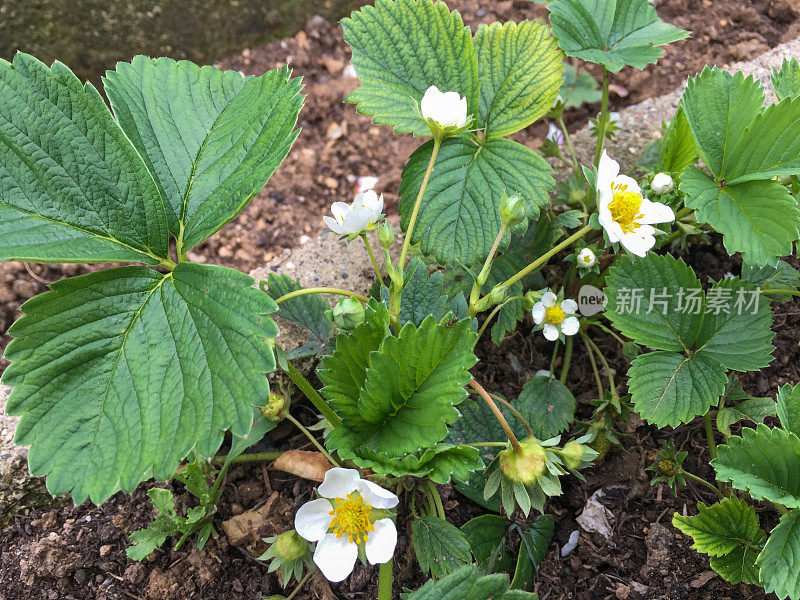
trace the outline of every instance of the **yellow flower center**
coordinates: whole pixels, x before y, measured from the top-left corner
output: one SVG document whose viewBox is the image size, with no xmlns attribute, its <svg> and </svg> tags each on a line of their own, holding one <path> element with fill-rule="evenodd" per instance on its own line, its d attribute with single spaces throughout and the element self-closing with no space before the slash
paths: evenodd
<svg viewBox="0 0 800 600">
<path fill-rule="evenodd" d="M 553 325 L 557 325 L 564 321 L 566 315 L 563 309 L 559 306 L 554 305 L 545 309 L 545 320 L 548 324 Z"/>
<path fill-rule="evenodd" d="M 613 198 L 608 207 L 611 213 L 613 221 L 617 222 L 625 233 L 633 233 L 639 226 L 637 220 L 643 216 L 640 210 L 642 202 L 642 196 L 636 192 L 628 191 L 625 185 L 618 186 L 612 185 Z"/>
<path fill-rule="evenodd" d="M 331 531 L 339 538 L 347 536 L 349 541 L 358 544 L 367 541 L 369 532 L 374 530 L 370 517 L 371 506 L 365 504 L 359 492 L 348 493 L 347 498 L 337 498 L 333 500 L 334 509 L 329 514 L 333 517 L 330 524 Z"/>
</svg>

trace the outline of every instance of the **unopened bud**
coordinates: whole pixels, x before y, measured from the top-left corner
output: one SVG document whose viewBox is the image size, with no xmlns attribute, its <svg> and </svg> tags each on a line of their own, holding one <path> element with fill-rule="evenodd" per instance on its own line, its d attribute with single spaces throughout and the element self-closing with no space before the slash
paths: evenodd
<svg viewBox="0 0 800 600">
<path fill-rule="evenodd" d="M 365 310 L 363 304 L 354 298 L 339 298 L 339 300 L 332 310 L 333 320 L 336 325 L 343 330 L 350 331 L 365 320 Z"/>
<path fill-rule="evenodd" d="M 674 182 L 672 177 L 666 173 L 658 173 L 653 179 L 650 186 L 652 191 L 657 194 L 660 195 L 671 192 L 674 188 Z"/>
<path fill-rule="evenodd" d="M 506 299 L 508 292 L 508 286 L 504 285 L 498 285 L 493 288 L 488 295 L 488 298 L 491 305 L 496 305 L 502 303 Z"/>
<path fill-rule="evenodd" d="M 521 442 L 519 452 L 510 446 L 498 454 L 500 469 L 504 476 L 511 481 L 526 484 L 532 484 L 546 472 L 546 451 L 533 437 Z"/>
<path fill-rule="evenodd" d="M 528 291 L 524 296 L 524 310 L 528 311 L 532 310 L 534 306 L 540 299 L 541 295 L 537 293 L 532 291 Z"/>
<path fill-rule="evenodd" d="M 307 542 L 298 535 L 296 531 L 292 530 L 278 536 L 274 543 L 275 555 L 281 558 L 282 562 L 287 562 L 297 560 L 303 557 L 306 553 L 308 546 Z"/>
<path fill-rule="evenodd" d="M 388 249 L 392 244 L 394 240 L 394 230 L 392 226 L 388 223 L 384 221 L 380 225 L 378 229 L 378 239 L 381 246 L 388 250 Z"/>
<path fill-rule="evenodd" d="M 577 255 L 577 267 L 588 269 L 594 267 L 597 261 L 595 253 L 589 248 L 583 248 Z"/>
<path fill-rule="evenodd" d="M 578 469 L 582 464 L 582 460 L 585 450 L 583 445 L 575 441 L 569 441 L 558 453 L 566 467 L 573 470 Z"/>
<path fill-rule="evenodd" d="M 499 210 L 501 218 L 501 222 L 504 227 L 509 228 L 521 223 L 526 218 L 526 209 L 524 199 L 517 193 L 507 195 L 504 191 L 500 204 Z"/>
</svg>

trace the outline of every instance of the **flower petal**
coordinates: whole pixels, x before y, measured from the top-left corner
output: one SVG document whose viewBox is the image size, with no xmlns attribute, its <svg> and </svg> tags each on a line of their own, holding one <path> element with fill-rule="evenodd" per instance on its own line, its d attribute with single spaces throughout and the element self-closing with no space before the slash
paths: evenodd
<svg viewBox="0 0 800 600">
<path fill-rule="evenodd" d="M 598 165 L 597 182 L 596 189 L 600 192 L 604 189 L 610 189 L 611 184 L 619 173 L 620 169 L 619 164 L 608 156 L 607 152 L 604 150 L 602 154 Z"/>
<path fill-rule="evenodd" d="M 318 542 L 314 553 L 313 560 L 328 580 L 332 582 L 339 582 L 348 577 L 353 570 L 358 553 L 357 545 L 344 536 L 337 538 L 335 534 L 328 533 Z"/>
<path fill-rule="evenodd" d="M 323 538 L 328 531 L 332 518 L 330 513 L 333 509 L 332 505 L 326 498 L 321 498 L 305 503 L 300 507 L 295 516 L 295 528 L 298 534 L 308 541 L 315 542 Z"/>
<path fill-rule="evenodd" d="M 396 527 L 393 521 L 388 518 L 378 520 L 374 524 L 374 531 L 369 534 L 367 542 L 365 544 L 365 553 L 370 564 L 382 564 L 387 562 L 392 559 L 396 547 L 397 539 L 397 534 Z"/>
<path fill-rule="evenodd" d="M 641 224 L 654 224 L 671 222 L 675 220 L 675 215 L 672 208 L 662 203 L 653 202 L 645 198 L 642 202 L 641 209 L 643 217 L 637 220 Z"/>
<path fill-rule="evenodd" d="M 566 299 L 561 302 L 561 307 L 563 311 L 567 314 L 573 314 L 577 311 L 578 307 L 577 303 L 571 299 Z"/>
<path fill-rule="evenodd" d="M 340 221 L 352 210 L 351 205 L 344 202 L 336 201 L 331 206 L 331 212 L 336 219 Z"/>
<path fill-rule="evenodd" d="M 396 507 L 399 501 L 398 497 L 390 491 L 368 480 L 363 479 L 358 483 L 358 488 L 365 503 L 377 509 L 390 509 Z"/>
<path fill-rule="evenodd" d="M 548 308 L 554 306 L 557 297 L 552 291 L 548 291 L 543 294 L 541 298 L 541 302 L 545 308 Z"/>
<path fill-rule="evenodd" d="M 341 224 L 335 219 L 331 217 L 327 216 L 323 216 L 323 220 L 326 225 L 335 233 L 339 235 L 346 235 L 346 232 Z"/>
<path fill-rule="evenodd" d="M 338 467 L 334 467 L 326 472 L 323 483 L 318 488 L 319 494 L 325 498 L 344 498 L 350 493 L 356 490 L 361 479 L 357 470 Z"/>
<path fill-rule="evenodd" d="M 641 195 L 641 188 L 636 180 L 626 175 L 618 175 L 614 178 L 613 185 L 616 187 L 620 186 L 624 186 L 627 191 L 636 193 Z"/>
<path fill-rule="evenodd" d="M 578 331 L 580 326 L 579 321 L 576 317 L 567 317 L 561 324 L 561 332 L 565 335 L 570 336 L 575 335 Z"/>
<path fill-rule="evenodd" d="M 545 315 L 545 307 L 542 302 L 537 302 L 533 307 L 532 312 L 532 316 L 535 324 L 539 325 L 544 321 Z"/>
<path fill-rule="evenodd" d="M 642 231 L 646 226 L 642 226 L 634 233 L 625 235 L 619 240 L 624 248 L 633 254 L 640 257 L 644 257 L 647 253 L 655 244 L 655 238 L 652 234 L 652 228 L 650 227 L 651 232 L 649 235 L 646 231 Z"/>
<path fill-rule="evenodd" d="M 543 329 L 543 333 L 545 338 L 550 341 L 556 341 L 559 337 L 559 332 L 558 328 L 554 325 L 550 324 L 546 324 Z"/>
</svg>

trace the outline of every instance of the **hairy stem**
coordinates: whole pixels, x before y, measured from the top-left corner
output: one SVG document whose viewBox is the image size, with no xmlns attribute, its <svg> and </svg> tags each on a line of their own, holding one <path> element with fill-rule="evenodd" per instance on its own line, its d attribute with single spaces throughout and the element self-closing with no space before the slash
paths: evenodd
<svg viewBox="0 0 800 600">
<path fill-rule="evenodd" d="M 441 143 L 441 139 L 435 138 L 431 156 L 419 191 L 413 208 L 405 236 L 398 264 L 398 270 L 403 273 L 406 258 L 422 199 L 430 177 Z"/>
<path fill-rule="evenodd" d="M 480 339 L 483 333 L 492 320 L 499 312 L 505 305 L 513 300 L 517 300 L 524 299 L 524 296 L 514 296 L 507 299 L 502 303 L 494 307 L 491 313 L 487 317 L 478 332 L 478 340 Z"/>
<path fill-rule="evenodd" d="M 332 456 L 316 439 L 305 427 L 290 414 L 287 411 L 285 418 L 294 424 L 312 443 L 317 449 L 321 453 L 325 456 L 330 463 L 336 467 L 340 467 L 339 463 Z"/>
<path fill-rule="evenodd" d="M 362 302 L 366 303 L 369 299 L 365 296 L 356 292 L 337 288 L 327 287 L 316 287 L 314 288 L 306 288 L 293 291 L 286 294 L 278 298 L 275 302 L 279 305 L 286 301 L 299 296 L 317 293 L 329 293 L 354 298 Z"/>
<path fill-rule="evenodd" d="M 699 483 L 712 490 L 721 498 L 725 498 L 725 495 L 720 491 L 718 487 L 712 484 L 706 480 L 687 471 L 683 469 L 681 469 L 680 473 L 685 476 Z"/>
<path fill-rule="evenodd" d="M 486 390 L 473 378 L 470 383 L 473 388 L 484 400 L 500 424 L 509 440 L 516 452 L 520 452 L 522 450 L 520 444 L 504 416 Z"/>
<path fill-rule="evenodd" d="M 563 385 L 567 378 L 570 369 L 573 347 L 573 340 L 572 336 L 567 336 L 565 342 L 565 351 L 564 360 L 562 366 L 561 374 L 559 380 Z"/>
<path fill-rule="evenodd" d="M 583 331 L 578 331 L 584 340 L 594 351 L 599 359 L 607 375 L 611 392 L 613 396 L 616 396 L 616 387 L 613 375 L 610 366 L 599 348 L 591 338 Z"/>
<path fill-rule="evenodd" d="M 368 240 L 365 232 L 361 232 L 360 236 L 363 240 L 369 255 L 372 265 L 379 280 L 382 280 L 381 270 L 375 257 L 370 244 Z"/>
<path fill-rule="evenodd" d="M 604 397 L 603 388 L 602 380 L 597 365 L 593 350 L 591 348 L 586 342 L 583 336 L 581 336 L 581 340 L 583 343 L 587 353 L 593 372 L 593 373 L 598 390 L 598 399 L 602 402 Z"/>
<path fill-rule="evenodd" d="M 306 581 L 310 578 L 314 571 L 309 570 L 298 583 L 298 584 L 288 597 L 286 597 L 286 600 L 292 600 L 299 592 L 302 588 Z"/>
<path fill-rule="evenodd" d="M 564 135 L 564 139 L 570 153 L 573 163 L 573 169 L 576 176 L 579 175 L 580 169 L 580 163 L 577 158 L 569 133 L 563 119 L 563 116 L 559 116 L 557 121 Z"/>
<path fill-rule="evenodd" d="M 287 361 L 287 365 L 286 372 L 289 377 L 327 420 L 334 427 L 341 426 L 341 420 L 326 401 L 308 381 L 291 363 Z"/>
<path fill-rule="evenodd" d="M 230 464 L 238 463 L 257 462 L 276 460 L 283 453 L 279 451 L 274 452 L 267 452 L 242 454 L 231 459 Z M 211 461 L 213 465 L 223 465 L 228 459 L 224 456 L 219 455 L 214 457 Z"/>
<path fill-rule="evenodd" d="M 490 396 L 495 400 L 499 402 L 508 408 L 511 413 L 521 422 L 530 437 L 534 435 L 533 431 L 522 415 L 511 403 L 497 395 L 490 392 Z"/>
<path fill-rule="evenodd" d="M 598 121 L 597 139 L 594 159 L 593 163 L 595 167 L 598 167 L 604 146 L 607 129 L 609 122 L 609 113 L 608 109 L 609 99 L 609 87 L 610 81 L 608 69 L 603 65 L 602 86 L 602 99 L 601 112 Z"/>
<path fill-rule="evenodd" d="M 711 419 L 710 410 L 704 416 L 704 420 L 705 432 L 707 439 L 709 449 L 709 453 L 712 460 L 717 458 L 717 447 L 715 442 L 713 429 Z"/>
<path fill-rule="evenodd" d="M 378 600 L 392 600 L 393 569 L 392 570 L 393 561 L 391 560 L 380 565 L 379 570 L 379 579 Z"/>
</svg>

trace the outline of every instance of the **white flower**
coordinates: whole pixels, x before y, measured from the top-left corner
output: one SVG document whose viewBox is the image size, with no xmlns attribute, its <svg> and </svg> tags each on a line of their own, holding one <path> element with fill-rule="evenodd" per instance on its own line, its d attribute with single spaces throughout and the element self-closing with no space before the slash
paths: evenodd
<svg viewBox="0 0 800 600">
<path fill-rule="evenodd" d="M 340 235 L 357 234 L 371 226 L 381 217 L 384 203 L 383 196 L 378 196 L 375 191 L 370 189 L 362 193 L 357 194 L 351 205 L 344 202 L 334 202 L 331 207 L 332 217 L 324 216 L 323 221 L 332 231 Z"/>
<path fill-rule="evenodd" d="M 574 300 L 566 299 L 557 304 L 557 296 L 549 290 L 542 295 L 541 300 L 534 305 L 532 311 L 533 319 L 536 325 L 544 324 L 543 333 L 547 340 L 554 341 L 562 334 L 569 336 L 575 335 L 579 329 L 579 320 L 572 315 L 577 311 L 578 306 Z"/>
<path fill-rule="evenodd" d="M 423 118 L 433 120 L 442 128 L 454 127 L 458 128 L 465 127 L 467 120 L 467 100 L 454 91 L 442 92 L 435 86 L 430 86 L 425 93 L 420 105 Z"/>
<path fill-rule="evenodd" d="M 595 255 L 593 251 L 589 248 L 584 248 L 577 254 L 577 263 L 578 267 L 583 268 L 591 268 L 596 264 L 597 260 Z"/>
<path fill-rule="evenodd" d="M 397 530 L 388 510 L 398 505 L 398 497 L 391 492 L 369 481 L 360 478 L 357 470 L 336 467 L 327 471 L 323 483 L 317 488 L 321 498 L 308 502 L 299 508 L 295 518 L 295 528 L 299 535 L 311 542 L 318 542 L 312 559 L 329 581 L 336 582 L 344 580 L 352 571 L 361 548 L 370 564 L 385 563 L 392 559 L 397 541 Z"/>
<path fill-rule="evenodd" d="M 628 251 L 642 258 L 655 244 L 654 230 L 653 224 L 672 222 L 675 216 L 671 208 L 664 204 L 652 202 L 641 195 L 641 189 L 633 178 L 619 174 L 619 164 L 608 156 L 604 150 L 600 160 L 597 175 L 597 194 L 599 214 L 598 220 L 607 233 L 610 243 L 620 242 Z"/>
<path fill-rule="evenodd" d="M 546 139 L 551 140 L 555 142 L 560 146 L 564 141 L 564 136 L 563 132 L 560 127 L 551 122 L 549 125 L 548 135 L 547 133 Z"/>
<path fill-rule="evenodd" d="M 674 188 L 674 182 L 671 176 L 666 173 L 658 173 L 653 179 L 651 183 L 651 188 L 653 192 L 659 195 L 671 192 Z"/>
</svg>

